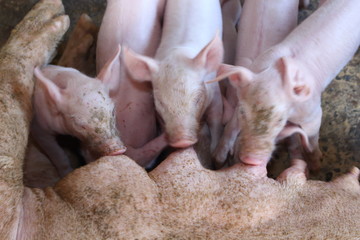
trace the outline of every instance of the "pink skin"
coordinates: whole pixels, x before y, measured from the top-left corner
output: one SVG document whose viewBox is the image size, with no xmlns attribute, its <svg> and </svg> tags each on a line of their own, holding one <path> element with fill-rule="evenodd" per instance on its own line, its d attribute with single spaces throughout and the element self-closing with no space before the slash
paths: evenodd
<svg viewBox="0 0 360 240">
<path fill-rule="evenodd" d="M 308 175 L 305 161 L 304 161 L 300 159 L 292 159 L 291 166 L 282 172 L 277 178 L 278 181 L 280 182 L 293 181 L 297 180 L 298 182 L 305 183 L 307 179 L 307 175 Z"/>
<path fill-rule="evenodd" d="M 116 107 L 116 111 L 117 127 L 121 134 L 122 139 L 129 150 L 126 154 L 142 166 L 147 166 L 167 145 L 161 136 L 157 137 L 160 130 L 157 129 L 154 102 L 151 91 L 148 84 L 141 83 L 133 80 L 129 74 L 127 74 L 123 64 L 119 58 L 116 58 L 113 63 L 117 71 L 109 72 L 110 78 L 110 96 L 114 100 Z M 156 0 L 152 1 L 142 0 L 107 0 L 107 6 L 99 32 L 97 44 L 97 70 L 103 68 L 106 62 L 113 57 L 120 45 L 130 47 L 142 55 L 153 57 L 160 41 L 161 33 L 161 23 L 165 4 L 165 0 Z M 152 154 L 145 154 L 151 152 Z"/>
<path fill-rule="evenodd" d="M 235 51 L 237 43 L 237 26 L 240 18 L 241 12 L 241 5 L 239 0 L 222 0 L 221 3 L 222 18 L 223 26 L 223 33 L 224 55 L 224 63 L 229 64 L 235 64 Z"/>
<path fill-rule="evenodd" d="M 235 64 L 236 51 L 235 51 L 237 43 L 237 30 L 238 24 L 240 17 L 242 8 L 239 0 L 222 0 L 221 3 L 222 18 L 223 26 L 223 36 L 224 54 L 224 58 L 223 62 L 227 64 Z M 228 122 L 231 117 L 233 113 L 233 106 L 229 103 L 228 99 L 223 97 L 224 108 L 226 111 L 224 112 L 222 120 L 223 124 Z M 220 82 L 220 86 L 224 95 L 227 96 L 229 91 L 231 92 L 233 88 L 228 80 Z M 235 105 L 238 99 L 234 97 L 232 103 Z"/>
<path fill-rule="evenodd" d="M 126 149 L 120 139 L 115 126 L 114 105 L 108 94 L 107 86 L 100 81 L 107 81 L 99 75 L 99 79 L 90 78 L 75 69 L 49 65 L 40 70 L 39 68 L 35 68 L 34 73 L 37 79 L 34 94 L 34 99 L 35 119 L 32 124 L 32 135 L 48 156 L 58 170 L 60 176 L 63 177 L 72 170 L 69 160 L 62 149 L 56 142 L 55 135 L 60 134 L 66 134 L 74 136 L 80 139 L 86 147 L 95 158 L 107 155 L 118 155 L 124 153 Z"/>
<path fill-rule="evenodd" d="M 300 0 L 282 0 L 278 1 L 259 0 L 255 1 L 245 1 L 240 18 L 238 29 L 236 55 L 235 65 L 245 67 L 249 67 L 257 56 L 269 48 L 283 40 L 297 24 L 298 6 Z M 229 153 L 233 155 L 235 141 L 240 131 L 238 117 L 239 111 L 236 107 L 238 103 L 237 88 L 230 85 L 226 89 L 225 97 L 228 104 L 224 104 L 224 121 L 226 124 L 224 132 L 214 153 L 217 167 L 221 167 L 225 162 Z M 220 75 L 227 71 L 226 68 L 220 68 L 218 72 Z"/>
<path fill-rule="evenodd" d="M 167 137 L 171 146 L 184 148 L 192 145 L 197 142 L 200 122 L 204 118 L 211 132 L 211 148 L 214 149 L 222 130 L 221 120 L 218 116 L 222 116 L 222 101 L 218 84 L 205 84 L 205 82 L 213 77 L 222 59 L 223 53 L 222 42 L 216 34 L 221 35 L 221 15 L 219 1 L 215 0 L 186 1 L 174 0 L 167 2 L 165 14 L 162 39 L 154 59 L 137 54 L 129 49 L 124 52 L 124 60 L 128 70 L 134 79 L 151 81 L 152 85 L 156 109 L 163 121 Z"/>
<path fill-rule="evenodd" d="M 227 72 L 218 78 L 230 77 L 231 81 L 238 89 L 240 126 L 242 130 L 240 137 L 241 148 L 239 158 L 249 164 L 268 163 L 275 145 L 276 141 L 290 136 L 296 133 L 300 134 L 305 151 L 308 155 L 310 170 L 318 168 L 321 155 L 318 145 L 318 138 L 321 121 L 321 93 L 352 57 L 360 45 L 360 31 L 354 31 L 360 25 L 360 16 L 358 12 L 360 1 L 354 0 L 334 0 L 327 1 L 317 10 L 294 30 L 281 42 L 257 57 L 249 68 L 224 66 L 222 72 Z M 294 143 L 293 147 L 298 153 L 299 143 Z"/>
</svg>

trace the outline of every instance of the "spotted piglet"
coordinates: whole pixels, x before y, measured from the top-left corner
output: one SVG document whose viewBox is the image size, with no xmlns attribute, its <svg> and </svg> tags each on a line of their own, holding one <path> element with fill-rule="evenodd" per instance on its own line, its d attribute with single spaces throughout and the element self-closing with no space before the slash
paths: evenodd
<svg viewBox="0 0 360 240">
<path fill-rule="evenodd" d="M 156 109 L 163 121 L 168 141 L 172 147 L 181 148 L 189 147 L 197 142 L 200 128 L 200 123 L 203 119 L 209 127 L 211 135 L 211 150 L 215 148 L 222 130 L 221 118 L 222 114 L 222 101 L 218 84 L 209 85 L 204 82 L 213 78 L 223 57 L 223 46 L 220 38 L 221 34 L 222 24 L 220 4 L 218 0 L 170 0 L 166 5 L 162 38 L 154 59 L 137 54 L 130 49 L 124 50 L 124 61 L 130 74 L 134 79 L 151 81 Z"/>
<path fill-rule="evenodd" d="M 237 112 L 241 130 L 239 145 L 240 151 L 238 157 L 245 164 L 252 166 L 255 174 L 266 175 L 266 166 L 274 149 L 276 142 L 297 133 L 301 136 L 301 145 L 291 147 L 294 153 L 302 151 L 301 146 L 308 158 L 310 171 L 319 169 L 321 153 L 318 144 L 319 131 L 322 113 L 321 104 L 321 93 L 352 57 L 360 45 L 360 16 L 358 12 L 360 8 L 360 0 L 334 0 L 326 1 L 310 16 L 298 26 L 282 41 L 257 57 L 249 67 L 239 67 L 223 66 L 221 75 L 218 79 L 229 77 L 233 85 L 237 87 L 239 99 L 239 107 Z"/>
<path fill-rule="evenodd" d="M 96 158 L 106 155 L 116 155 L 124 153 L 126 149 L 121 140 L 115 125 L 114 105 L 109 96 L 109 91 L 106 85 L 101 81 L 106 81 L 106 72 L 112 67 L 108 66 L 98 75 L 98 79 L 89 77 L 72 68 L 68 68 L 51 65 L 40 68 L 35 68 L 34 73 L 37 79 L 35 86 L 34 97 L 34 104 L 35 116 L 33 120 L 31 129 L 34 139 L 49 158 L 55 166 L 60 176 L 63 177 L 72 170 L 70 162 L 62 148 L 57 143 L 55 137 L 58 134 L 65 134 L 74 136 L 80 139 L 83 144 L 85 149 L 89 151 L 92 158 Z"/>
</svg>

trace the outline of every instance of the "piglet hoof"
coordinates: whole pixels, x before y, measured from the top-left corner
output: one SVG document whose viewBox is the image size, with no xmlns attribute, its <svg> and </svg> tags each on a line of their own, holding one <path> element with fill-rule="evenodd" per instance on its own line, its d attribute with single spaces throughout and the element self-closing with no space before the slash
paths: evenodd
<svg viewBox="0 0 360 240">
<path fill-rule="evenodd" d="M 213 157 L 215 160 L 214 164 L 217 170 L 221 168 L 225 165 L 231 166 L 239 162 L 237 158 L 234 155 L 234 146 L 236 146 L 236 144 L 234 143 L 236 139 L 232 139 L 222 138 L 217 146 L 213 152 Z"/>
<path fill-rule="evenodd" d="M 228 154 L 228 149 L 224 148 L 225 147 L 221 148 L 218 146 L 213 153 L 214 165 L 215 169 L 221 169 L 225 164 Z"/>
<path fill-rule="evenodd" d="M 302 184 L 306 182 L 307 176 L 307 170 L 305 161 L 298 159 L 293 159 L 290 167 L 284 170 L 277 178 L 278 181 L 281 182 L 287 182 L 289 181 L 294 182 L 294 181 Z"/>
</svg>

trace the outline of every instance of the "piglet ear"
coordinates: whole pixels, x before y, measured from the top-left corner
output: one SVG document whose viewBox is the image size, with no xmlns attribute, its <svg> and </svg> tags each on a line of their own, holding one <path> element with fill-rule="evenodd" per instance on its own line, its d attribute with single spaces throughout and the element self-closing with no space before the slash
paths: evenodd
<svg viewBox="0 0 360 240">
<path fill-rule="evenodd" d="M 209 83 L 219 81 L 223 79 L 228 78 L 229 79 L 231 84 L 235 87 L 240 87 L 240 88 L 247 84 L 251 82 L 254 76 L 254 73 L 248 69 L 240 66 L 234 66 L 226 64 L 221 64 L 219 68 L 218 69 L 218 76 L 213 80 L 206 82 Z"/>
<path fill-rule="evenodd" d="M 38 81 L 40 82 L 41 86 L 44 90 L 44 91 L 51 103 L 57 105 L 55 104 L 59 103 L 63 101 L 63 95 L 60 88 L 52 81 L 43 75 L 43 74 L 39 67 L 36 67 L 34 70 L 34 74 Z"/>
<path fill-rule="evenodd" d="M 107 61 L 105 65 L 101 68 L 99 74 L 98 73 L 97 78 L 101 81 L 108 87 L 110 91 L 115 90 L 118 83 L 118 81 L 120 77 L 120 58 L 119 58 L 121 50 L 121 46 L 119 45 L 113 57 Z"/>
<path fill-rule="evenodd" d="M 216 71 L 219 65 L 222 61 L 224 53 L 223 44 L 217 32 L 215 36 L 209 43 L 208 43 L 192 61 L 194 65 L 198 67 L 207 69 L 210 72 Z"/>
<path fill-rule="evenodd" d="M 311 83 L 315 81 L 311 77 L 307 72 L 306 69 L 301 68 L 301 66 L 297 63 L 295 59 L 287 57 L 282 57 L 277 61 L 277 66 L 282 78 L 284 87 L 286 92 L 288 93 L 290 97 L 296 101 L 302 102 L 307 100 L 311 97 L 312 93 L 313 87 Z"/>
<path fill-rule="evenodd" d="M 152 75 L 158 72 L 159 68 L 159 67 L 158 63 L 154 59 L 144 56 L 137 54 L 128 48 L 125 48 L 123 52 L 123 58 L 122 58 L 125 65 L 129 74 L 130 74 L 133 79 L 140 81 L 151 81 L 152 77 Z"/>
</svg>

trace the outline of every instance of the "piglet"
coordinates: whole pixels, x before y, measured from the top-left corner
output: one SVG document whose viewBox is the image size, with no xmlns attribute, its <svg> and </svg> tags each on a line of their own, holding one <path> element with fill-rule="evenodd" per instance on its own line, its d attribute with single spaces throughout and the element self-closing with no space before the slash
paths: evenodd
<svg viewBox="0 0 360 240">
<path fill-rule="evenodd" d="M 238 30 L 235 64 L 238 66 L 249 67 L 257 56 L 269 48 L 283 40 L 297 25 L 298 8 L 299 0 L 279 0 L 275 1 L 261 0 L 256 0 L 252 1 L 245 1 L 239 23 Z M 226 124 L 220 141 L 214 153 L 217 167 L 223 166 L 229 153 L 233 156 L 235 141 L 240 131 L 239 122 L 236 106 L 238 102 L 238 98 L 235 87 L 230 84 L 226 89 L 225 96 L 227 104 L 224 104 L 225 108 L 223 120 Z M 228 158 L 228 163 L 232 166 L 232 159 Z M 237 157 L 233 160 L 237 163 Z"/>
<path fill-rule="evenodd" d="M 214 76 L 223 56 L 223 46 L 220 38 L 222 26 L 220 4 L 218 0 L 170 0 L 166 5 L 162 38 L 154 59 L 136 53 L 129 49 L 124 50 L 124 62 L 133 79 L 151 81 L 156 109 L 164 123 L 165 131 L 170 145 L 177 148 L 184 148 L 195 144 L 198 140 L 198 135 L 201 120 L 205 120 L 210 128 L 212 143 L 212 149 L 215 147 L 222 130 L 221 118 L 222 114 L 222 101 L 218 85 L 206 85 L 205 81 L 209 80 Z"/>
<path fill-rule="evenodd" d="M 95 158 L 106 155 L 118 155 L 124 153 L 126 149 L 121 141 L 115 125 L 114 105 L 111 99 L 106 84 L 106 74 L 103 72 L 98 75 L 98 79 L 91 78 L 72 68 L 67 68 L 53 65 L 49 65 L 41 69 L 39 67 L 35 68 L 34 73 L 37 79 L 34 92 L 34 104 L 35 116 L 33 121 L 31 130 L 35 141 L 39 144 L 55 166 L 61 178 L 72 170 L 70 163 L 63 150 L 56 142 L 55 137 L 58 134 L 66 134 L 78 137 L 91 154 Z"/>
<path fill-rule="evenodd" d="M 266 173 L 266 165 L 270 158 L 276 142 L 297 133 L 301 136 L 301 142 L 309 161 L 309 170 L 315 170 L 319 168 L 321 152 L 318 146 L 318 139 L 322 113 L 321 106 L 321 93 L 352 57 L 360 45 L 360 17 L 359 13 L 360 1 L 356 0 L 334 0 L 326 1 L 309 17 L 305 20 L 282 41 L 259 56 L 255 60 L 248 68 L 225 66 L 221 69 L 223 73 L 218 79 L 229 77 L 238 90 L 239 104 L 238 115 L 242 132 L 240 136 L 240 150 L 239 157 L 243 163 L 254 166 L 254 171 L 258 174 Z"/>
<path fill-rule="evenodd" d="M 156 115 L 153 97 L 151 91 L 150 84 L 135 82 L 127 72 L 121 59 L 118 58 L 113 61 L 114 68 L 110 75 L 110 95 L 115 104 L 115 110 L 117 121 L 116 125 L 127 148 L 126 155 L 132 158 L 140 165 L 144 167 L 149 167 L 164 148 L 168 145 L 164 136 L 158 134 L 161 132 L 157 125 Z M 153 57 L 160 41 L 161 33 L 161 24 L 164 11 L 165 0 L 108 0 L 106 10 L 100 28 L 98 36 L 97 55 L 96 63 L 98 71 L 103 68 L 107 61 L 112 58 L 118 48 L 125 45 L 146 56 Z"/>
</svg>

